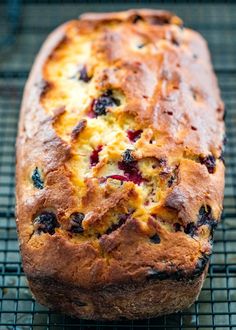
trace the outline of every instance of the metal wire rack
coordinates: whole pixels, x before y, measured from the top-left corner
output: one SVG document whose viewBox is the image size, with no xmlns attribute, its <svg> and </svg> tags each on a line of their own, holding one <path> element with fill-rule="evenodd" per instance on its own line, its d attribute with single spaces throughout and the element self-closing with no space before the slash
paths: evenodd
<svg viewBox="0 0 236 330">
<path fill-rule="evenodd" d="M 15 42 L 6 51 L 3 45 L 0 49 L 0 329 L 100 329 L 231 329 L 236 329 L 236 107 L 236 45 L 235 41 L 236 17 L 236 4 L 216 3 L 173 3 L 163 1 L 158 5 L 152 2 L 112 3 L 108 2 L 97 4 L 91 2 L 65 3 L 53 1 L 52 3 L 28 1 L 22 5 L 21 29 L 15 28 L 11 30 L 16 36 Z M 214 253 L 212 257 L 208 276 L 199 298 L 191 308 L 181 313 L 154 319 L 140 321 L 108 322 L 95 322 L 72 319 L 68 317 L 49 311 L 34 300 L 30 294 L 21 264 L 16 233 L 14 211 L 14 185 L 15 141 L 20 103 L 24 84 L 34 57 L 47 34 L 56 26 L 65 20 L 73 18 L 82 12 L 94 10 L 102 11 L 126 9 L 132 7 L 145 7 L 149 7 L 170 9 L 183 17 L 186 25 L 196 29 L 202 33 L 208 41 L 213 58 L 214 67 L 218 76 L 227 111 L 226 119 L 228 140 L 225 156 L 227 170 L 224 209 L 221 223 L 216 231 L 215 238 Z M 0 2 L 0 37 L 7 25 L 6 3 Z M 15 1 L 14 10 L 20 10 L 20 5 Z M 11 19 L 18 17 L 17 12 L 13 12 Z M 19 27 L 18 23 L 12 26 Z"/>
</svg>

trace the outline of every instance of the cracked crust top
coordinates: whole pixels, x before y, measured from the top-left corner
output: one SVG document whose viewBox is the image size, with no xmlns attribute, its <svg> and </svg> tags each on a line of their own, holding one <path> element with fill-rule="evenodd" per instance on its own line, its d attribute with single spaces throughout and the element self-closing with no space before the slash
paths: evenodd
<svg viewBox="0 0 236 330">
<path fill-rule="evenodd" d="M 154 278 L 161 275 L 188 278 L 199 275 L 203 270 L 211 250 L 212 233 L 221 215 L 224 184 L 224 166 L 222 158 L 224 131 L 223 114 L 224 110 L 205 41 L 198 33 L 182 27 L 182 20 L 168 12 L 149 10 L 132 10 L 126 12 L 82 15 L 81 19 L 66 23 L 50 35 L 37 58 L 26 86 L 22 106 L 17 145 L 17 221 L 25 271 L 29 276 L 42 277 L 48 274 L 65 283 L 74 283 L 82 289 Z"/>
</svg>

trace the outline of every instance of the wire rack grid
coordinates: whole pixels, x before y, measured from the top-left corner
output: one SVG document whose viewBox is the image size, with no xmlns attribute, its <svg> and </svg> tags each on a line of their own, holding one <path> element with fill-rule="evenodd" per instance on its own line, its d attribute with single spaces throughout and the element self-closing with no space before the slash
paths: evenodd
<svg viewBox="0 0 236 330">
<path fill-rule="evenodd" d="M 121 329 L 231 329 L 236 329 L 236 153 L 236 52 L 235 36 L 236 20 L 236 5 L 223 3 L 204 3 L 198 4 L 161 2 L 161 4 L 135 2 L 96 4 L 89 2 L 77 4 L 71 3 L 64 3 L 53 1 L 52 3 L 28 1 L 20 6 L 18 2 L 15 7 L 11 7 L 16 20 L 19 16 L 13 11 L 21 9 L 21 26 L 12 30 L 16 35 L 15 42 L 0 48 L 0 329 L 14 329 L 18 330 L 29 329 Z M 64 21 L 75 17 L 82 12 L 94 10 L 101 11 L 126 9 L 132 7 L 145 7 L 170 9 L 182 17 L 187 25 L 201 32 L 208 40 L 213 59 L 214 67 L 218 77 L 227 110 L 226 120 L 228 141 L 225 156 L 227 166 L 224 209 L 222 220 L 215 234 L 214 253 L 212 257 L 208 275 L 199 298 L 191 308 L 181 313 L 150 320 L 114 322 L 95 322 L 73 319 L 48 310 L 36 302 L 30 294 L 21 264 L 16 233 L 14 210 L 15 203 L 14 190 L 15 144 L 19 109 L 24 85 L 34 57 L 47 34 L 55 27 Z M 9 16 L 6 10 L 7 4 L 0 1 L 0 40 L 4 40 L 4 30 Z"/>
</svg>

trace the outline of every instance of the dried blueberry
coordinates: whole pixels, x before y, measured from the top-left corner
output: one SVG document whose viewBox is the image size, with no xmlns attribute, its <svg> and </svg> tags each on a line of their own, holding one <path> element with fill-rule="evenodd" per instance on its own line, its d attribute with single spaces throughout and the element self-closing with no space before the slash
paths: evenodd
<svg viewBox="0 0 236 330">
<path fill-rule="evenodd" d="M 203 255 L 202 256 L 202 257 L 198 259 L 195 269 L 193 276 L 196 277 L 200 276 L 203 272 L 205 269 L 208 262 L 210 256 L 205 254 Z"/>
<path fill-rule="evenodd" d="M 200 210 L 199 211 L 199 222 L 200 220 L 202 224 L 203 223 L 208 219 L 209 219 L 209 218 L 211 214 L 211 208 L 208 204 L 205 208 L 205 206 L 201 206 Z"/>
<path fill-rule="evenodd" d="M 209 173 L 214 173 L 216 165 L 216 160 L 214 156 L 213 155 L 209 155 L 205 157 L 200 157 L 200 163 L 205 165 L 207 168 Z"/>
<path fill-rule="evenodd" d="M 83 213 L 79 212 L 74 212 L 76 213 L 71 214 L 70 219 L 70 232 L 75 233 L 83 233 L 84 230 L 82 226 L 82 222 L 85 216 Z"/>
<path fill-rule="evenodd" d="M 157 269 L 151 268 L 153 269 L 148 270 L 148 274 L 147 277 L 148 279 L 159 280 L 164 280 L 168 278 L 169 277 L 167 272 L 161 271 L 155 270 Z"/>
<path fill-rule="evenodd" d="M 137 45 L 137 47 L 138 49 L 142 49 L 145 45 L 146 44 L 141 44 Z"/>
<path fill-rule="evenodd" d="M 170 188 L 172 185 L 175 179 L 175 178 L 172 174 L 171 176 L 167 182 L 168 187 Z"/>
<path fill-rule="evenodd" d="M 161 240 L 159 235 L 157 234 L 153 235 L 151 238 L 150 236 L 150 241 L 155 244 L 159 244 Z"/>
<path fill-rule="evenodd" d="M 123 162 L 126 164 L 130 164 L 134 162 L 135 162 L 135 160 L 132 155 L 132 151 L 131 149 L 127 149 L 127 151 L 126 149 L 123 155 Z"/>
<path fill-rule="evenodd" d="M 81 80 L 85 82 L 89 82 L 91 79 L 91 77 L 89 77 L 87 71 L 86 66 L 83 66 L 81 70 L 79 72 L 79 80 Z"/>
<path fill-rule="evenodd" d="M 91 167 L 96 166 L 98 164 L 99 160 L 99 152 L 102 150 L 103 146 L 99 145 L 96 149 L 95 148 L 90 156 L 90 163 Z"/>
<path fill-rule="evenodd" d="M 179 166 L 178 165 L 173 169 L 172 173 L 167 182 L 168 187 L 170 188 L 177 179 L 178 177 L 178 170 Z M 168 175 L 168 171 L 166 171 L 167 173 Z"/>
<path fill-rule="evenodd" d="M 33 183 L 35 187 L 39 189 L 43 189 L 44 187 L 44 183 L 41 177 L 37 166 L 34 170 L 34 171 L 31 178 L 32 178 Z"/>
<path fill-rule="evenodd" d="M 204 206 L 201 207 L 199 211 L 198 221 L 197 223 L 198 227 L 204 225 L 208 225 L 211 229 L 212 232 L 216 227 L 218 222 L 213 219 L 211 207 L 208 204 L 206 207 Z"/>
<path fill-rule="evenodd" d="M 111 225 L 112 226 L 108 228 L 106 232 L 107 235 L 111 233 L 116 230 L 124 224 L 130 215 L 130 213 L 128 214 L 122 214 L 118 216 L 118 222 Z"/>
<path fill-rule="evenodd" d="M 92 111 L 94 112 L 95 116 L 98 116 L 105 115 L 107 111 L 107 107 L 119 106 L 120 105 L 120 101 L 112 96 L 112 91 L 109 90 L 103 94 L 97 99 L 94 100 L 92 106 Z"/>
<path fill-rule="evenodd" d="M 143 179 L 139 170 L 137 166 L 137 163 L 131 154 L 131 150 L 129 149 L 128 149 L 124 152 L 123 156 L 123 160 L 117 164 L 119 169 L 124 171 L 124 174 L 127 179 L 127 181 L 131 181 L 137 184 L 140 184 L 143 180 Z"/>
<path fill-rule="evenodd" d="M 58 228 L 59 226 L 56 215 L 52 212 L 45 211 L 38 215 L 34 220 L 34 225 L 38 234 L 44 233 L 48 233 L 52 236 L 55 232 L 55 228 Z"/>
<path fill-rule="evenodd" d="M 192 223 L 188 223 L 186 227 L 184 228 L 184 232 L 192 237 L 196 234 L 197 228 L 194 222 L 190 222 Z"/>
<path fill-rule="evenodd" d="M 175 232 L 177 232 L 181 231 L 181 225 L 178 223 L 174 223 L 173 225 Z"/>
</svg>

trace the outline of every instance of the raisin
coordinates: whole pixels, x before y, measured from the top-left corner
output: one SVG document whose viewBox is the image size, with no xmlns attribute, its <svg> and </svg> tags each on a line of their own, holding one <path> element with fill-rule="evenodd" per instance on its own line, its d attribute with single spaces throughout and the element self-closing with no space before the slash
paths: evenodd
<svg viewBox="0 0 236 330">
<path fill-rule="evenodd" d="M 48 233 L 52 236 L 55 232 L 55 228 L 58 228 L 59 226 L 56 215 L 52 212 L 45 211 L 38 215 L 34 220 L 34 225 L 38 234 L 44 233 Z"/>
<path fill-rule="evenodd" d="M 79 80 L 86 82 L 89 82 L 91 79 L 91 77 L 89 77 L 87 71 L 86 66 L 83 66 L 81 70 L 79 72 Z"/>
<path fill-rule="evenodd" d="M 208 170 L 209 173 L 212 174 L 214 173 L 216 165 L 216 160 L 214 156 L 213 155 L 209 155 L 205 157 L 200 157 L 200 163 L 206 166 Z"/>
<path fill-rule="evenodd" d="M 103 94 L 97 99 L 94 100 L 92 104 L 92 110 L 97 118 L 97 116 L 106 115 L 107 111 L 107 107 L 119 106 L 120 105 L 120 101 L 112 96 L 112 91 L 109 90 Z"/>
<path fill-rule="evenodd" d="M 99 152 L 102 150 L 103 146 L 101 145 L 99 145 L 96 149 L 95 148 L 90 156 L 90 163 L 91 167 L 96 166 L 98 164 L 99 160 Z"/>
<path fill-rule="evenodd" d="M 127 133 L 128 137 L 130 141 L 135 142 L 139 139 L 142 133 L 142 130 L 128 130 Z"/>
<path fill-rule="evenodd" d="M 76 213 L 71 214 L 70 219 L 70 232 L 75 233 L 83 233 L 84 230 L 82 226 L 82 222 L 85 216 L 83 213 L 79 212 L 74 212 Z"/>
<path fill-rule="evenodd" d="M 39 189 L 43 189 L 44 187 L 44 183 L 41 177 L 37 166 L 34 170 L 34 171 L 31 178 L 32 178 L 33 183 L 35 187 Z"/>
<path fill-rule="evenodd" d="M 157 234 L 156 234 L 151 237 L 150 238 L 151 242 L 155 244 L 159 244 L 161 240 L 159 235 Z"/>
</svg>

